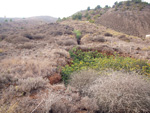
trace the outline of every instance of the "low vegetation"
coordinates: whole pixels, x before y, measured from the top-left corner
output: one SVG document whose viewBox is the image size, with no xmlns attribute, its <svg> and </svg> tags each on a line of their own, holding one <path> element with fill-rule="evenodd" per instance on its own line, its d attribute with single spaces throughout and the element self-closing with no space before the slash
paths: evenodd
<svg viewBox="0 0 150 113">
<path fill-rule="evenodd" d="M 75 35 L 78 43 L 79 45 L 80 41 L 82 35 L 81 31 L 77 30 L 74 30 L 73 32 Z"/>
<path fill-rule="evenodd" d="M 72 17 L 73 20 L 81 20 L 82 18 L 82 13 L 76 13 L 78 14 L 74 14 Z"/>
<path fill-rule="evenodd" d="M 105 54 L 99 53 L 95 51 L 95 52 L 90 51 L 88 52 L 84 52 L 75 48 L 74 49 L 70 51 L 70 55 L 72 58 L 73 59 L 71 63 L 72 63 L 71 65 L 67 65 L 63 68 L 61 73 L 62 75 L 63 81 L 67 84 L 71 74 L 76 71 L 82 70 L 83 69 L 87 69 L 89 68 L 97 70 L 105 70 L 109 69 L 118 70 L 123 70 L 127 72 L 135 71 L 136 72 L 140 74 L 144 74 L 148 76 L 150 76 L 150 64 L 146 63 L 146 61 L 144 61 L 127 57 L 124 57 L 126 58 L 116 55 L 106 56 Z"/>
<path fill-rule="evenodd" d="M 139 75 L 135 73 L 128 73 L 121 71 L 114 71 L 110 70 L 106 71 L 83 70 L 82 71 L 76 72 L 71 74 L 71 78 L 69 81 L 69 85 L 70 85 L 77 88 L 81 93 L 81 94 L 89 96 L 90 98 L 94 98 L 96 100 L 99 107 L 99 111 L 105 113 L 133 113 L 150 112 L 150 107 L 149 109 L 150 103 L 149 99 L 150 97 L 150 82 L 147 78 L 147 77 Z"/>
<path fill-rule="evenodd" d="M 134 9 L 141 11 L 145 6 L 149 5 L 148 2 L 145 2 L 141 0 L 130 0 L 132 1 L 127 0 L 129 1 L 122 1 L 118 3 L 119 2 L 115 2 L 114 6 L 112 7 L 114 7 L 116 11 L 120 8 L 122 8 L 122 11 L 129 10 L 136 10 Z"/>
</svg>

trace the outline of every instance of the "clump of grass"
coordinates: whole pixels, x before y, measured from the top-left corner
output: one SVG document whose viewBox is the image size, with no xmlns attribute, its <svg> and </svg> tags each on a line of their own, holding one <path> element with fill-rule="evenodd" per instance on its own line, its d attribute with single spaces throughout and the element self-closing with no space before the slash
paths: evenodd
<svg viewBox="0 0 150 113">
<path fill-rule="evenodd" d="M 36 90 L 40 88 L 44 88 L 45 86 L 45 85 L 49 82 L 41 77 L 35 77 L 37 78 L 31 77 L 26 78 L 28 79 L 19 79 L 17 85 L 18 83 L 18 87 L 16 89 L 19 91 L 24 92 L 28 93 L 26 92 L 31 92 L 32 90 Z"/>
<path fill-rule="evenodd" d="M 95 21 L 91 19 L 88 21 L 91 23 L 95 23 Z"/>
<path fill-rule="evenodd" d="M 62 78 L 66 84 L 67 84 L 70 77 L 71 73 L 84 69 L 88 69 L 89 68 L 97 70 L 105 70 L 109 69 L 118 70 L 125 70 L 127 72 L 135 71 L 140 74 L 144 74 L 148 76 L 150 76 L 150 63 L 149 65 L 146 61 L 142 61 L 138 59 L 128 58 L 130 57 L 124 57 L 126 58 L 117 55 L 113 56 L 109 56 L 99 53 L 95 51 L 95 52 L 90 51 L 88 52 L 84 52 L 80 50 L 74 49 L 70 51 L 70 55 L 72 58 L 73 59 L 71 63 L 73 64 L 69 65 L 66 65 L 62 70 L 61 75 L 62 73 Z"/>
<path fill-rule="evenodd" d="M 3 49 L 0 48 L 0 53 L 3 53 Z"/>
<path fill-rule="evenodd" d="M 98 76 L 98 72 L 94 71 L 96 70 L 87 69 L 89 70 L 85 70 L 77 71 L 72 73 L 69 81 L 69 85 L 70 85 L 78 89 L 79 89 L 79 91 L 83 93 L 85 90 L 84 91 L 85 87 L 88 88 L 91 84 Z"/>
</svg>

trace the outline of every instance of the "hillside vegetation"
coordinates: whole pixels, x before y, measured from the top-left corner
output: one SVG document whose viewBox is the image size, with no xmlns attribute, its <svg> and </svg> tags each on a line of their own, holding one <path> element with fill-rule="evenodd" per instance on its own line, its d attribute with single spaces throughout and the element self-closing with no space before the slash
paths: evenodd
<svg viewBox="0 0 150 113">
<path fill-rule="evenodd" d="M 150 38 L 144 38 L 139 35 L 145 35 L 149 29 L 149 4 L 138 0 L 131 0 L 133 1 L 116 2 L 112 8 L 106 5 L 103 9 L 99 4 L 93 9 L 87 8 L 87 10 L 79 12 L 69 17 L 61 19 L 59 18 L 55 23 L 48 22 L 47 17 L 34 17 L 20 20 L 3 22 L 0 27 L 0 113 L 149 113 L 150 111 Z M 41 22 L 41 19 L 46 20 Z"/>
<path fill-rule="evenodd" d="M 131 1 L 115 2 L 112 8 L 106 5 L 104 8 L 100 7 L 100 5 L 96 6 L 95 9 L 93 9 L 87 8 L 87 10 L 79 12 L 73 15 L 72 18 L 74 20 L 83 20 L 98 24 L 103 25 L 114 30 L 130 35 L 133 35 L 141 37 L 145 37 L 145 35 L 149 34 L 150 24 L 150 4 L 147 3 L 140 0 L 131 0 Z"/>
</svg>

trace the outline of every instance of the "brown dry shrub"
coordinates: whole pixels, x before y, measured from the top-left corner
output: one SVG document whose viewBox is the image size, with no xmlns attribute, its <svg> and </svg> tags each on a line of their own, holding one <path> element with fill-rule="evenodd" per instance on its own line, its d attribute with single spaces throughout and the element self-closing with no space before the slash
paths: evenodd
<svg viewBox="0 0 150 113">
<path fill-rule="evenodd" d="M 61 56 L 66 58 L 70 58 L 70 56 L 69 52 L 65 51 L 67 50 L 59 49 L 54 49 L 53 48 L 52 53 L 57 54 Z"/>
<path fill-rule="evenodd" d="M 22 35 L 22 36 L 28 39 L 33 39 L 33 34 L 28 32 L 27 32 L 23 34 Z"/>
<path fill-rule="evenodd" d="M 130 42 L 130 39 L 127 38 L 126 35 L 123 35 L 119 36 L 119 39 L 127 42 Z"/>
<path fill-rule="evenodd" d="M 87 72 L 84 71 L 77 74 L 71 76 L 70 85 L 71 83 L 72 86 L 79 87 L 80 91 L 81 91 L 87 95 L 96 99 L 100 110 L 101 112 L 110 113 L 129 113 L 150 112 L 150 81 L 146 80 L 147 78 L 144 76 L 138 75 L 134 73 L 125 73 L 120 71 L 118 72 L 109 71 L 107 72 L 101 72 L 97 77 L 96 79 L 95 77 L 95 74 L 91 74 L 88 70 Z M 74 76 L 78 76 L 79 78 L 78 78 Z M 95 79 L 92 79 L 94 77 Z M 85 77 L 90 77 L 88 78 Z M 84 85 L 82 84 L 85 83 Z M 86 84 L 85 82 L 86 80 Z"/>
<path fill-rule="evenodd" d="M 97 42 L 106 42 L 106 39 L 104 37 L 100 36 L 94 36 L 92 39 L 92 41 Z"/>
<path fill-rule="evenodd" d="M 9 36 L 5 38 L 5 42 L 6 41 L 10 43 L 15 43 L 13 44 L 20 43 L 29 42 L 29 39 L 26 38 L 22 36 L 17 36 L 13 35 L 15 36 Z"/>
<path fill-rule="evenodd" d="M 22 36 L 28 39 L 33 40 L 43 39 L 45 36 L 42 34 L 36 34 L 28 32 L 24 33 L 23 32 Z"/>
<path fill-rule="evenodd" d="M 77 113 L 83 111 L 87 112 L 92 113 L 96 112 L 98 109 L 98 105 L 97 107 L 96 100 L 94 99 L 92 99 L 88 97 L 79 97 L 81 96 L 77 94 L 79 93 L 75 93 L 71 92 L 71 95 L 63 95 L 52 92 L 50 92 L 48 98 L 46 100 L 45 104 L 46 108 L 45 106 L 47 112 L 52 113 Z"/>
<path fill-rule="evenodd" d="M 79 89 L 80 92 L 84 92 L 85 90 L 84 89 L 89 87 L 94 80 L 98 77 L 98 73 L 94 70 L 83 70 L 81 71 L 72 73 L 71 76 L 71 78 L 69 84 L 74 87 L 78 89 Z"/>
<path fill-rule="evenodd" d="M 5 86 L 9 86 L 10 85 L 15 84 L 15 83 L 17 80 L 17 78 L 12 76 L 9 74 L 0 74 L 0 89 L 5 88 Z"/>
<path fill-rule="evenodd" d="M 52 71 L 53 71 L 54 67 L 53 68 L 49 61 L 45 60 L 31 59 L 23 59 L 16 57 L 17 58 L 13 58 L 5 59 L 0 62 L 0 66 L 1 70 L 0 71 L 2 73 L 7 73 L 5 74 L 9 73 L 13 75 L 18 77 L 19 78 L 23 78 L 39 76 L 45 77 L 51 75 Z"/>
<path fill-rule="evenodd" d="M 42 34 L 37 34 L 33 36 L 33 39 L 38 39 L 36 40 L 40 39 L 43 39 L 45 36 Z"/>
<path fill-rule="evenodd" d="M 72 39 L 69 39 L 65 41 L 63 45 L 67 46 L 76 45 L 77 45 L 77 41 Z"/>
<path fill-rule="evenodd" d="M 20 49 L 31 49 L 35 47 L 35 45 L 31 43 L 25 43 L 21 45 L 19 45 L 15 48 Z"/>
<path fill-rule="evenodd" d="M 8 35 L 0 35 L 0 41 L 4 40 L 7 36 Z"/>
<path fill-rule="evenodd" d="M 18 87 L 17 88 L 18 91 L 25 92 L 27 93 L 32 91 L 35 90 L 39 89 L 40 88 L 44 88 L 47 83 L 48 85 L 48 80 L 46 79 L 41 78 L 43 77 L 29 77 L 25 79 L 19 79 L 17 83 Z"/>
<path fill-rule="evenodd" d="M 6 88 L 1 92 L 1 89 L 0 91 L 2 95 L 0 95 L 0 105 L 3 109 L 4 107 L 6 108 L 2 110 L 0 106 L 0 112 L 3 111 L 2 113 L 11 110 L 12 112 L 12 109 L 14 113 L 22 113 L 31 112 L 37 106 L 40 101 L 41 98 L 34 99 L 30 96 L 32 95 L 36 97 L 39 96 L 41 96 L 43 99 L 44 93 L 43 95 L 42 90 L 46 89 L 48 84 L 48 80 L 44 79 L 41 77 L 30 77 L 26 79 L 18 79 L 15 84 L 16 85 L 10 85 L 10 86 Z M 10 104 L 12 103 L 16 103 L 18 105 L 14 107 Z M 15 97 L 21 97 L 19 98 L 15 99 L 17 98 Z M 11 111 L 10 113 L 12 113 Z"/>
<path fill-rule="evenodd" d="M 45 106 L 40 106 L 44 103 L 40 103 L 44 101 L 41 100 L 41 98 L 42 97 L 42 99 L 44 95 L 40 95 L 41 97 L 37 98 L 38 99 L 33 99 L 28 96 L 24 97 L 23 98 L 19 100 L 17 108 L 15 110 L 16 112 L 14 113 L 46 113 L 44 107 Z"/>
<path fill-rule="evenodd" d="M 113 35 L 112 34 L 107 32 L 108 33 L 103 34 L 106 36 L 112 37 Z"/>
</svg>

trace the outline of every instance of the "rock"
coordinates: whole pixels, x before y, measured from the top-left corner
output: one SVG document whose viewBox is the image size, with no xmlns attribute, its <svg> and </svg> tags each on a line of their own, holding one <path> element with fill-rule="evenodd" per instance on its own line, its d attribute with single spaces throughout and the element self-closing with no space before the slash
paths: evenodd
<svg viewBox="0 0 150 113">
<path fill-rule="evenodd" d="M 51 85 L 59 83 L 61 80 L 62 79 L 60 74 L 55 73 L 55 74 L 49 77 L 48 78 L 50 82 L 50 84 L 53 84 Z"/>
</svg>

